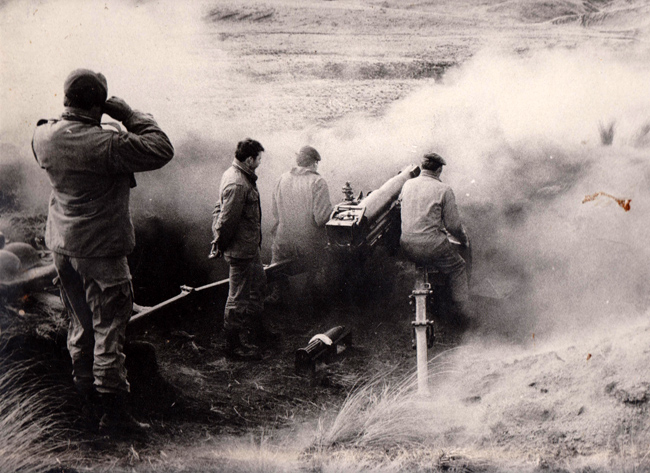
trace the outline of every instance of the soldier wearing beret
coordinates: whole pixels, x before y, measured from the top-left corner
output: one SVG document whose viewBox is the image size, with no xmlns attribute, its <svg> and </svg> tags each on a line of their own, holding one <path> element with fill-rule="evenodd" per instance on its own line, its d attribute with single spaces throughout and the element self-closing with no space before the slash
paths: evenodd
<svg viewBox="0 0 650 473">
<path fill-rule="evenodd" d="M 295 260 L 304 264 L 310 275 L 307 279 L 312 280 L 313 272 L 322 266 L 325 243 L 325 224 L 328 220 L 332 210 L 328 186 L 325 180 L 318 172 L 318 165 L 321 160 L 319 152 L 311 146 L 303 146 L 296 156 L 296 166 L 281 176 L 274 189 L 272 204 L 273 227 L 272 264 L 285 260 Z M 279 285 L 275 285 L 268 302 L 280 302 L 287 287 L 287 282 L 283 281 Z M 307 293 L 312 288 L 310 284 Z"/>
<path fill-rule="evenodd" d="M 431 266 L 449 276 L 452 296 L 462 316 L 468 316 L 468 281 L 465 261 L 451 245 L 447 237 L 447 232 L 465 246 L 469 246 L 469 239 L 461 222 L 452 188 L 440 180 L 442 169 L 446 162 L 441 156 L 435 153 L 424 154 L 421 165 L 422 171 L 419 176 L 406 182 L 401 191 L 401 211 L 402 229 L 400 243 L 407 256 L 417 263 Z"/>
<path fill-rule="evenodd" d="M 174 150 L 169 139 L 150 115 L 134 110 L 122 99 L 115 97 L 107 98 L 107 81 L 103 74 L 86 69 L 78 69 L 70 73 L 64 84 L 64 111 L 59 119 L 39 120 L 31 145 L 37 162 L 46 172 L 52 187 L 46 229 L 45 241 L 53 256 L 61 286 L 61 292 L 70 316 L 67 345 L 72 359 L 74 384 L 90 406 L 99 401 L 101 416 L 98 429 L 108 432 L 143 431 L 148 425 L 135 421 L 126 407 L 126 396 L 130 389 L 125 368 L 124 344 L 126 327 L 133 311 L 133 290 L 127 257 L 135 247 L 135 235 L 129 211 L 130 189 L 135 186 L 134 173 L 154 170 L 162 167 L 172 159 Z M 100 121 L 104 113 L 121 122 L 128 131 L 103 130 Z"/>
</svg>

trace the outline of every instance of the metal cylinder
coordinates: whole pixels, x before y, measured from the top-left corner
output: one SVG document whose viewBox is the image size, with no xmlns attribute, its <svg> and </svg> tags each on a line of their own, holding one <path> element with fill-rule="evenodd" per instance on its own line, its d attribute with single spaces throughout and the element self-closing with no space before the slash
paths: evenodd
<svg viewBox="0 0 650 473">
<path fill-rule="evenodd" d="M 380 214 L 382 210 L 398 197 L 405 182 L 410 179 L 418 175 L 420 171 L 419 167 L 415 165 L 410 165 L 405 168 L 397 175 L 387 181 L 379 188 L 374 191 L 359 203 L 359 206 L 365 208 L 365 216 L 369 222 L 373 222 Z"/>
<path fill-rule="evenodd" d="M 307 346 L 296 351 L 295 367 L 296 373 L 305 373 L 313 369 L 315 360 L 322 357 L 331 351 L 336 349 L 337 344 L 351 332 L 342 326 L 336 326 L 321 334 L 315 335 L 310 341 Z"/>
</svg>

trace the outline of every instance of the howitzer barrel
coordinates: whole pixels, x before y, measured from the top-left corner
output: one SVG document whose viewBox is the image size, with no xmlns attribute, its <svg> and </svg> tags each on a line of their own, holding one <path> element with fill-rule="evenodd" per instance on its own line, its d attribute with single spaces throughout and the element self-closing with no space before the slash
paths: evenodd
<svg viewBox="0 0 650 473">
<path fill-rule="evenodd" d="M 420 171 L 419 167 L 415 165 L 409 165 L 398 174 L 387 181 L 378 189 L 374 191 L 359 203 L 359 206 L 365 208 L 365 216 L 369 222 L 374 222 L 377 217 L 381 215 L 382 211 L 389 205 L 398 198 L 404 183 L 408 180 L 418 175 Z"/>
</svg>

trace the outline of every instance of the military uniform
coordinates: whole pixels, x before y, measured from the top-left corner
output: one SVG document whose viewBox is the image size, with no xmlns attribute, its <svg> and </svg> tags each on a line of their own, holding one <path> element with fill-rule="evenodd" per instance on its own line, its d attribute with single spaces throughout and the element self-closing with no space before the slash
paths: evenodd
<svg viewBox="0 0 650 473">
<path fill-rule="evenodd" d="M 325 233 L 324 226 L 333 210 L 326 181 L 317 171 L 304 167 L 297 166 L 281 176 L 275 188 L 273 195 L 272 210 L 274 222 L 273 230 L 274 236 L 272 247 L 272 263 L 290 259 L 296 259 L 304 262 L 312 268 L 317 267 L 325 245 Z"/>
<path fill-rule="evenodd" d="M 131 315 L 133 299 L 131 277 L 126 257 L 135 247 L 135 235 L 129 212 L 130 189 L 135 185 L 133 173 L 153 170 L 162 167 L 172 159 L 174 150 L 168 138 L 150 115 L 134 110 L 123 122 L 128 132 L 119 132 L 103 129 L 98 120 L 85 110 L 67 106 L 59 120 L 40 120 L 35 131 L 32 146 L 37 162 L 46 171 L 53 189 L 50 199 L 45 239 L 47 247 L 54 252 L 54 260 L 62 286 L 62 292 L 71 315 L 68 337 L 68 347 L 72 359 L 75 382 L 80 390 L 86 391 L 94 387 L 101 393 L 127 392 L 129 387 L 124 366 L 123 346 L 126 326 Z"/>
<path fill-rule="evenodd" d="M 424 168 L 419 176 L 406 182 L 401 191 L 401 232 L 400 244 L 409 258 L 418 263 L 430 265 L 449 277 L 453 301 L 465 303 L 468 299 L 468 283 L 465 261 L 451 246 L 447 238 L 447 232 L 459 240 L 461 244 L 468 245 L 469 241 L 461 223 L 453 191 L 449 185 L 442 183 L 435 173 Z"/>
<path fill-rule="evenodd" d="M 229 293 L 224 312 L 224 329 L 228 331 L 244 329 L 251 320 L 260 317 L 264 307 L 264 293 L 266 285 L 266 278 L 261 260 L 260 250 L 261 242 L 261 209 L 259 192 L 256 185 L 257 175 L 241 161 L 235 159 L 229 169 L 223 174 L 220 185 L 220 196 L 213 212 L 213 223 L 212 227 L 218 250 L 222 253 L 230 268 Z"/>
</svg>

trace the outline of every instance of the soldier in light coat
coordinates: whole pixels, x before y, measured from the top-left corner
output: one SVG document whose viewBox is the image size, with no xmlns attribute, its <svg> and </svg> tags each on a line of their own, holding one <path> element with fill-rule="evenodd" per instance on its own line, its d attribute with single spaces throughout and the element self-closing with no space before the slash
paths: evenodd
<svg viewBox="0 0 650 473">
<path fill-rule="evenodd" d="M 440 180 L 441 169 L 446 163 L 442 157 L 434 152 L 424 155 L 421 165 L 422 171 L 419 176 L 406 182 L 401 190 L 401 233 L 400 244 L 409 258 L 417 263 L 430 265 L 449 277 L 452 297 L 462 315 L 467 316 L 469 311 L 468 304 L 469 295 L 466 262 L 452 247 L 447 237 L 448 232 L 464 246 L 469 246 L 469 239 L 461 221 L 452 188 Z"/>
<path fill-rule="evenodd" d="M 321 157 L 317 150 L 310 146 L 303 146 L 297 155 L 295 167 L 281 176 L 275 187 L 272 204 L 273 224 L 272 264 L 285 260 L 294 260 L 301 264 L 311 273 L 322 265 L 326 245 L 325 224 L 329 219 L 332 209 L 328 186 L 325 180 L 317 171 Z M 281 297 L 281 286 L 277 285 L 269 298 L 271 302 L 277 302 Z M 282 287 L 286 288 L 286 282 Z"/>
</svg>

